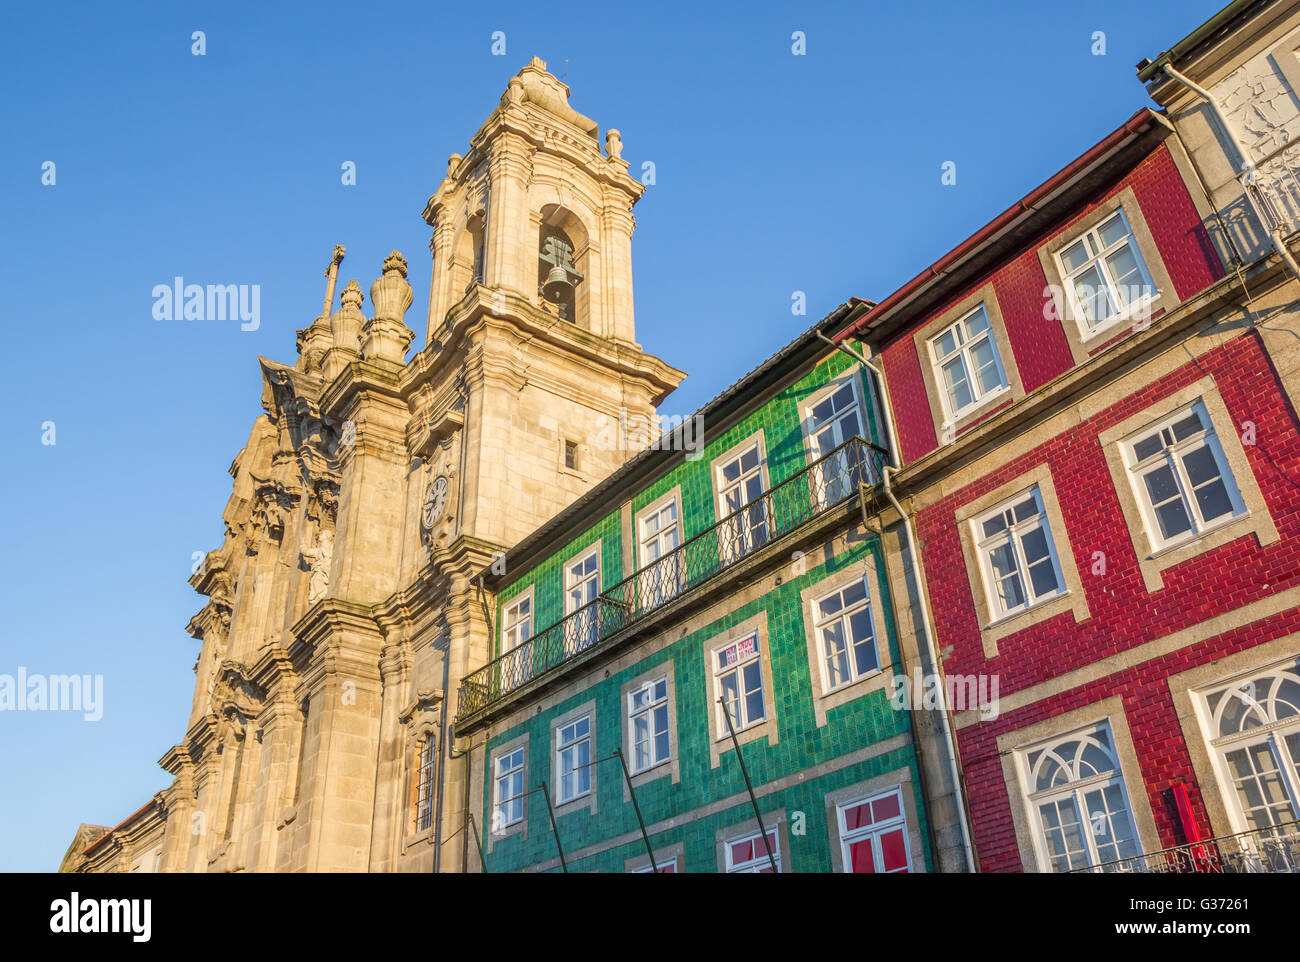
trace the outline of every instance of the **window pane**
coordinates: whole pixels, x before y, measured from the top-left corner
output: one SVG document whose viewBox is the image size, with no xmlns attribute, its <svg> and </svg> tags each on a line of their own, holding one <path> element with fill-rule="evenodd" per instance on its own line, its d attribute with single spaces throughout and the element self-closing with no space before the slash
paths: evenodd
<svg viewBox="0 0 1300 962">
<path fill-rule="evenodd" d="M 1124 305 L 1135 302 L 1152 291 L 1146 283 L 1140 267 L 1130 244 L 1126 244 L 1105 258 L 1117 286 L 1120 303 Z"/>
<path fill-rule="evenodd" d="M 982 306 L 972 314 L 965 321 L 969 337 L 973 338 L 980 333 L 989 329 L 990 323 L 985 309 Z"/>
<path fill-rule="evenodd" d="M 849 846 L 851 869 L 852 873 L 876 873 L 876 870 L 871 838 L 854 843 Z"/>
<path fill-rule="evenodd" d="M 954 352 L 958 346 L 954 329 L 950 329 L 939 336 L 936 340 L 937 352 L 941 360 L 943 358 Z"/>
<path fill-rule="evenodd" d="M 996 352 L 991 338 L 986 338 L 972 347 L 971 354 L 976 370 L 976 380 L 982 395 L 991 392 L 1004 386 L 1003 378 L 996 362 Z"/>
<path fill-rule="evenodd" d="M 891 794 L 880 799 L 875 800 L 872 804 L 873 817 L 875 821 L 882 821 L 900 816 L 900 797 L 896 794 Z"/>
<path fill-rule="evenodd" d="M 1182 455 L 1182 463 L 1193 486 L 1197 487 L 1220 476 L 1218 464 L 1213 452 L 1207 444 Z"/>
<path fill-rule="evenodd" d="M 1216 480 L 1196 490 L 1197 503 L 1202 517 L 1207 522 L 1232 513 L 1232 503 L 1224 482 L 1220 480 Z"/>
<path fill-rule="evenodd" d="M 1107 319 L 1113 312 L 1111 302 L 1098 268 L 1094 265 L 1081 273 L 1074 281 L 1075 292 L 1085 319 L 1091 323 Z"/>
<path fill-rule="evenodd" d="M 1045 530 L 1041 527 L 1036 527 L 1023 535 L 1021 542 L 1026 561 L 1031 567 L 1037 562 L 1049 557 L 1049 549 Z"/>
<path fill-rule="evenodd" d="M 1098 233 L 1105 247 L 1109 247 L 1128 235 L 1128 231 L 1122 217 L 1117 213 L 1098 228 Z"/>
<path fill-rule="evenodd" d="M 903 870 L 907 867 L 907 860 L 904 833 L 904 829 L 898 829 L 885 833 L 880 837 L 883 868 L 884 872 L 895 872 Z"/>
<path fill-rule="evenodd" d="M 872 824 L 872 818 L 869 803 L 855 806 L 845 811 L 845 823 L 847 832 Z"/>
<path fill-rule="evenodd" d="M 962 409 L 972 403 L 973 398 L 962 358 L 960 356 L 945 364 L 942 369 L 945 385 L 951 405 L 954 411 Z"/>
<path fill-rule="evenodd" d="M 1066 248 L 1062 255 L 1062 261 L 1068 272 L 1072 272 L 1082 266 L 1088 259 L 1088 253 L 1082 240 L 1080 240 Z"/>
<path fill-rule="evenodd" d="M 1134 450 L 1136 460 L 1140 462 L 1155 454 L 1163 449 L 1164 445 L 1158 432 L 1149 437 L 1135 443 Z"/>
<path fill-rule="evenodd" d="M 1029 572 L 1031 584 L 1036 598 L 1040 598 L 1058 592 L 1060 588 L 1056 575 L 1054 566 L 1049 558 L 1030 566 Z"/>
</svg>

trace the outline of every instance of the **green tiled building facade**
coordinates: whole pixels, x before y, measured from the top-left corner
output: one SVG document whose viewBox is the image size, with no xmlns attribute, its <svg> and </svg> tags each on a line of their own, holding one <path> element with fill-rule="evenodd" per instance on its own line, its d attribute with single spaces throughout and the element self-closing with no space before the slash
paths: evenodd
<svg viewBox="0 0 1300 962">
<path fill-rule="evenodd" d="M 471 755 L 470 809 L 481 856 L 470 854 L 470 870 L 618 872 L 648 870 L 647 838 L 660 871 L 796 871 L 926 871 L 935 869 L 912 715 L 891 703 L 894 675 L 905 675 L 875 499 L 888 447 L 871 376 L 857 360 L 820 340 L 852 320 L 846 305 L 700 411 L 696 419 L 634 459 L 485 573 L 485 605 L 492 596 L 498 658 L 465 681 L 455 733 Z M 735 754 L 738 741 L 757 809 Z M 760 816 L 773 857 L 761 843 Z M 730 730 L 719 697 L 728 698 Z"/>
</svg>

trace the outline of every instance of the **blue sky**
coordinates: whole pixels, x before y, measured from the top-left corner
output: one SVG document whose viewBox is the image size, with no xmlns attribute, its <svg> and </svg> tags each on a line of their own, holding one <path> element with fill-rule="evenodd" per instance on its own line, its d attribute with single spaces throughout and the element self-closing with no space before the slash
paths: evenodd
<svg viewBox="0 0 1300 962">
<path fill-rule="evenodd" d="M 103 719 L 62 712 L 0 712 L 0 870 L 54 870 L 80 822 L 114 825 L 169 782 L 156 760 L 185 734 L 197 646 L 183 628 L 204 601 L 187 586 L 194 552 L 219 547 L 231 465 L 261 407 L 257 354 L 292 363 L 296 333 L 318 314 L 332 245 L 347 245 L 340 284 L 355 276 L 367 291 L 390 249 L 407 255 L 416 299 L 406 319 L 424 345 L 429 274 L 428 229 L 419 216 L 453 152 L 462 152 L 514 73 L 536 53 L 570 83 L 575 109 L 620 132 L 633 171 L 653 160 L 657 178 L 638 206 L 633 250 L 638 341 L 690 375 L 662 411 L 687 414 L 850 295 L 880 299 L 1149 102 L 1132 65 L 1168 47 L 1217 10 L 1220 0 L 1097 0 L 1088 4 L 1020 3 L 959 3 L 540 4 L 25 4 L 0 33 L 5 95 L 0 103 L 0 291 L 6 316 L 0 365 L 7 402 L 0 410 L 6 455 L 0 475 L 0 672 L 103 675 Z M 261 285 L 260 329 L 242 332 L 237 321 L 154 321 L 151 290 L 179 275 L 192 282 Z M 791 316 L 791 293 L 807 292 L 808 317 Z M 943 162 L 956 163 L 957 186 L 940 185 Z M 806 56 L 791 55 L 793 31 L 806 33 Z M 191 55 L 193 31 L 206 32 L 206 55 Z M 356 163 L 356 186 L 341 184 L 343 162 Z M 491 55 L 496 30 L 506 33 L 506 56 Z M 55 185 L 41 185 L 43 162 L 55 162 Z M 1091 54 L 1096 30 L 1105 31 L 1106 55 Z M 55 445 L 41 444 L 45 421 L 55 422 Z"/>
</svg>

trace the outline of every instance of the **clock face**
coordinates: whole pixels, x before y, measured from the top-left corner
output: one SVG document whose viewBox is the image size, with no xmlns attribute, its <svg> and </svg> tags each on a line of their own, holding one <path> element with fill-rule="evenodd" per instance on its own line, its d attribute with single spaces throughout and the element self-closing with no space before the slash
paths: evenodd
<svg viewBox="0 0 1300 962">
<path fill-rule="evenodd" d="M 423 526 L 427 529 L 431 529 L 441 516 L 445 507 L 449 488 L 448 479 L 444 476 L 438 476 L 427 488 L 422 510 L 422 518 Z"/>
</svg>

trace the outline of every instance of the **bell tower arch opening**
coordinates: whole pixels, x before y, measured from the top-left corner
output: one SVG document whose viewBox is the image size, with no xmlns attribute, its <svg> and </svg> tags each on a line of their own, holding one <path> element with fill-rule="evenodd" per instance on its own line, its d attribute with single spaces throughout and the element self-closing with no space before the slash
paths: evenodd
<svg viewBox="0 0 1300 962">
<path fill-rule="evenodd" d="M 588 330 L 592 328 L 589 301 L 590 285 L 584 283 L 588 274 L 590 245 L 589 236 L 581 220 L 568 209 L 549 203 L 540 212 L 537 278 L 538 302 L 543 311 Z"/>
</svg>

